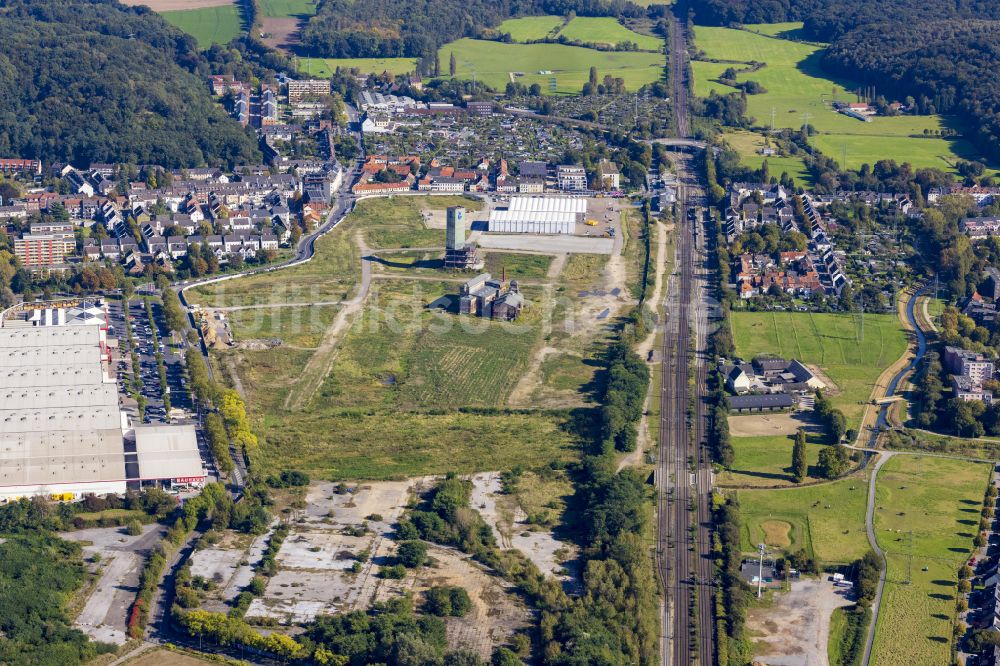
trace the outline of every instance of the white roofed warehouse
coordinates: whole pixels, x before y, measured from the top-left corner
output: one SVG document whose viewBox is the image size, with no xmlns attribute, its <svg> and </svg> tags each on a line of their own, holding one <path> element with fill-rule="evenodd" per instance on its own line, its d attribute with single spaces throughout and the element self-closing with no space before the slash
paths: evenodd
<svg viewBox="0 0 1000 666">
<path fill-rule="evenodd" d="M 581 197 L 512 197 L 507 208 L 502 208 L 491 211 L 488 223 L 488 231 L 494 233 L 520 233 L 553 235 L 574 233 L 576 225 L 583 222 L 587 211 L 587 200 Z"/>
<path fill-rule="evenodd" d="M 61 500 L 77 499 L 87 494 L 122 494 L 130 487 L 163 483 L 199 484 L 207 478 L 200 456 L 194 425 L 133 426 L 122 409 L 116 377 L 112 368 L 115 340 L 108 340 L 106 320 L 97 316 L 47 317 L 45 323 L 32 319 L 32 311 L 20 311 L 26 318 L 5 317 L 0 324 L 0 503 L 38 494 Z"/>
</svg>

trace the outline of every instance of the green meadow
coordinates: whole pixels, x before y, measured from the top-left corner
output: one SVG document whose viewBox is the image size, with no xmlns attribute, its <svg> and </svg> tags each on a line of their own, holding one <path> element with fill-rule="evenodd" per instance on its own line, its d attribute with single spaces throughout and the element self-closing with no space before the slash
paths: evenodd
<svg viewBox="0 0 1000 666">
<path fill-rule="evenodd" d="M 608 17 L 575 17 L 557 34 L 570 40 L 613 47 L 622 42 L 634 42 L 641 50 L 659 51 L 663 49 L 664 43 L 663 39 L 635 32 L 624 26 L 615 19 Z"/>
<path fill-rule="evenodd" d="M 513 19 L 509 19 L 500 24 L 497 29 L 501 33 L 507 33 L 511 35 L 511 39 L 516 42 L 524 42 L 540 40 L 556 32 L 564 23 L 564 18 L 557 16 L 530 16 Z"/>
<path fill-rule="evenodd" d="M 873 663 L 899 666 L 951 663 L 952 622 L 955 618 L 957 594 L 957 570 L 972 554 L 972 541 L 978 529 L 982 500 L 991 472 L 990 465 L 934 457 L 897 455 L 883 466 L 877 479 L 874 524 L 879 545 L 887 552 L 888 565 L 885 589 L 877 624 L 872 656 Z"/>
<path fill-rule="evenodd" d="M 976 152 L 968 141 L 924 136 L 924 131 L 939 131 L 947 127 L 947 120 L 937 116 L 916 116 L 878 117 L 869 122 L 860 121 L 836 112 L 830 107 L 833 101 L 855 101 L 856 83 L 830 76 L 821 65 L 823 45 L 791 41 L 780 37 L 796 35 L 802 24 L 780 24 L 768 26 L 753 25 L 744 30 L 701 26 L 695 28 L 696 44 L 705 59 L 732 61 L 728 63 L 695 62 L 693 66 L 696 94 L 704 95 L 711 91 L 733 91 L 716 80 L 727 67 L 741 68 L 752 62 L 766 63 L 759 71 L 739 73 L 738 81 L 754 80 L 766 88 L 766 93 L 748 96 L 748 114 L 759 127 L 798 128 L 807 123 L 820 132 L 812 140 L 827 155 L 852 168 L 881 159 L 893 159 L 920 167 L 952 168 L 956 159 L 976 157 Z"/>
<path fill-rule="evenodd" d="M 663 55 L 658 53 L 605 51 L 558 44 L 510 44 L 465 38 L 444 45 L 438 53 L 443 67 L 447 66 L 453 53 L 456 60 L 456 77 L 463 79 L 477 79 L 496 89 L 502 90 L 512 79 L 529 86 L 539 83 L 544 93 L 578 94 L 588 79 L 590 67 L 596 67 L 600 79 L 607 75 L 623 78 L 627 89 L 634 90 L 662 78 L 665 64 Z M 554 78 L 556 82 L 555 90 L 550 90 L 550 81 Z M 515 76 L 514 72 L 521 72 L 523 76 Z"/>
<path fill-rule="evenodd" d="M 220 6 L 196 9 L 162 12 L 163 18 L 181 30 L 193 36 L 197 41 L 200 48 L 207 48 L 214 43 L 225 44 L 240 35 L 242 31 L 242 21 L 236 5 L 224 5 Z"/>
<path fill-rule="evenodd" d="M 317 4 L 316 0 L 259 0 L 260 9 L 263 16 L 271 18 L 285 18 L 307 16 L 311 16 L 316 14 Z"/>
<path fill-rule="evenodd" d="M 328 77 L 332 75 L 338 67 L 345 69 L 357 68 L 361 73 L 380 74 L 388 72 L 394 75 L 411 72 L 416 69 L 416 58 L 321 58 L 305 57 L 298 59 L 298 66 L 299 70 L 309 76 Z"/>
<path fill-rule="evenodd" d="M 796 184 L 804 187 L 809 185 L 812 179 L 801 157 L 793 156 L 762 156 L 759 151 L 767 145 L 767 141 L 763 135 L 752 132 L 739 130 L 725 133 L 724 138 L 741 156 L 743 164 L 758 170 L 766 159 L 769 171 L 774 176 L 779 176 L 786 171 L 793 179 Z"/>
<path fill-rule="evenodd" d="M 730 318 L 737 354 L 746 360 L 759 355 L 775 355 L 818 366 L 837 386 L 837 391 L 829 394 L 833 403 L 843 411 L 852 425 L 856 425 L 870 396 L 871 390 L 880 373 L 899 358 L 905 350 L 906 340 L 897 318 L 892 315 L 864 315 L 863 334 L 861 315 L 778 312 L 732 312 Z"/>
</svg>

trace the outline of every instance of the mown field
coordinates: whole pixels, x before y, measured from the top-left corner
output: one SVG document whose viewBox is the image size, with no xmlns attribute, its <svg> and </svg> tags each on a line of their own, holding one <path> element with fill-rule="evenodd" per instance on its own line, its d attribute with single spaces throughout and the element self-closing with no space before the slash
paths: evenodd
<svg viewBox="0 0 1000 666">
<path fill-rule="evenodd" d="M 747 552 L 755 552 L 758 544 L 764 542 L 777 549 L 790 552 L 803 548 L 814 554 L 824 563 L 849 563 L 861 556 L 869 549 L 864 525 L 867 490 L 866 479 L 858 475 L 833 482 L 795 488 L 764 490 L 737 490 L 744 523 L 742 533 L 742 549 Z"/>
<path fill-rule="evenodd" d="M 801 157 L 763 156 L 758 152 L 767 144 L 763 135 L 757 133 L 745 131 L 733 131 L 724 133 L 724 138 L 741 156 L 743 163 L 758 170 L 766 159 L 769 172 L 778 178 L 783 172 L 790 174 L 797 186 L 807 187 L 811 184 L 812 179 Z"/>
<path fill-rule="evenodd" d="M 626 89 L 635 91 L 643 85 L 662 79 L 666 59 L 661 53 L 604 51 L 558 44 L 511 44 L 464 38 L 442 46 L 439 52 L 440 61 L 446 66 L 453 52 L 456 59 L 456 77 L 469 80 L 475 75 L 477 79 L 502 91 L 515 72 L 523 72 L 516 80 L 524 85 L 539 84 L 544 93 L 578 94 L 588 79 L 590 67 L 597 67 L 599 80 L 606 75 L 624 78 Z M 550 90 L 551 78 L 557 79 L 555 91 Z M 552 74 L 540 74 L 549 70 Z"/>
<path fill-rule="evenodd" d="M 864 339 L 862 339 L 862 316 L 851 314 L 825 314 L 782 312 L 733 312 L 730 318 L 737 354 L 747 360 L 759 355 L 775 355 L 819 366 L 837 386 L 839 393 L 830 395 L 832 402 L 843 411 L 853 426 L 860 417 L 878 375 L 902 355 L 906 345 L 905 335 L 896 317 L 892 315 L 864 315 Z"/>
<path fill-rule="evenodd" d="M 972 553 L 972 541 L 977 531 L 982 498 L 989 479 L 991 465 L 939 458 L 897 455 L 883 466 L 877 479 L 874 523 L 880 546 L 886 550 L 889 564 L 884 595 L 876 629 L 872 658 L 874 663 L 891 665 L 942 664 L 950 662 L 952 628 L 957 597 L 957 569 Z"/>
<path fill-rule="evenodd" d="M 240 35 L 243 29 L 241 17 L 237 8 L 234 4 L 177 11 L 167 11 L 162 13 L 163 18 L 181 30 L 195 37 L 200 48 L 206 48 L 214 44 L 225 44 Z"/>
<path fill-rule="evenodd" d="M 513 41 L 518 42 L 536 41 L 551 36 L 555 36 L 556 31 L 565 23 L 563 17 L 555 16 L 529 16 L 513 19 L 509 19 L 500 24 L 497 29 L 501 33 L 509 33 Z"/>
<path fill-rule="evenodd" d="M 259 0 L 260 9 L 263 17 L 276 18 L 305 17 L 315 15 L 317 7 L 317 0 Z"/>
<path fill-rule="evenodd" d="M 876 118 L 867 123 L 834 112 L 830 106 L 832 100 L 855 101 L 856 82 L 832 78 L 821 66 L 822 46 L 780 39 L 781 35 L 794 34 L 801 26 L 797 24 L 780 24 L 773 26 L 748 25 L 746 30 L 698 26 L 695 30 L 696 43 L 705 58 L 749 63 L 753 61 L 767 63 L 760 71 L 739 74 L 737 80 L 755 80 L 767 89 L 767 93 L 748 96 L 748 113 L 760 127 L 770 126 L 773 114 L 775 127 L 797 129 L 807 122 L 820 133 L 812 139 L 827 155 L 842 162 L 846 153 L 846 166 L 855 170 L 862 164 L 888 158 L 922 167 L 952 168 L 957 158 L 975 158 L 977 153 L 968 141 L 923 137 L 924 130 L 941 131 L 948 121 L 937 116 L 905 116 Z M 694 63 L 695 94 L 706 94 L 708 90 L 733 91 L 713 80 L 728 66 L 742 66 L 717 63 Z M 772 37 L 759 33 L 768 32 L 779 36 Z"/>
<path fill-rule="evenodd" d="M 794 436 L 779 436 L 735 437 L 731 439 L 735 455 L 732 466 L 718 475 L 717 479 L 720 484 L 741 487 L 773 487 L 794 485 L 795 481 L 791 473 L 792 451 L 794 443 Z M 809 434 L 807 438 L 806 457 L 809 471 L 814 474 L 820 451 L 825 445 L 819 435 Z"/>
<path fill-rule="evenodd" d="M 304 57 L 297 59 L 299 70 L 309 76 L 316 77 L 330 77 L 338 67 L 345 69 L 357 68 L 362 73 L 380 74 L 388 72 L 394 75 L 411 72 L 416 69 L 416 58 L 322 58 Z"/>
<path fill-rule="evenodd" d="M 660 51 L 664 48 L 664 40 L 653 36 L 640 34 L 624 26 L 614 18 L 606 17 L 575 17 L 563 28 L 557 34 L 570 40 L 607 46 L 614 47 L 623 42 L 632 42 L 641 50 Z"/>
</svg>

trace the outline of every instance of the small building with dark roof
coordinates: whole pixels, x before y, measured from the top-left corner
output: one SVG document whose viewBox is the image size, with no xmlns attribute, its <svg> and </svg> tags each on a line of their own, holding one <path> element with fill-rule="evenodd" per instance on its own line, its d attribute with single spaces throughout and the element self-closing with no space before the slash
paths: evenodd
<svg viewBox="0 0 1000 666">
<path fill-rule="evenodd" d="M 756 394 L 733 396 L 728 397 L 731 413 L 745 413 L 775 411 L 790 409 L 796 404 L 792 396 L 786 393 L 777 393 L 775 394 Z"/>
</svg>

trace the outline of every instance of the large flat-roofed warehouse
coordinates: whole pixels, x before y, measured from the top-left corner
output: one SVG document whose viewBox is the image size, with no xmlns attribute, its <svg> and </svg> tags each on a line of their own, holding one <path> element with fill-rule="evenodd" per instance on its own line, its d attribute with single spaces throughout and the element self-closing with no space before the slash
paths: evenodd
<svg viewBox="0 0 1000 666">
<path fill-rule="evenodd" d="M 577 223 L 583 223 L 587 209 L 587 200 L 582 197 L 512 197 L 507 208 L 494 209 L 490 214 L 487 231 L 495 233 L 559 234 L 574 234 Z"/>
<path fill-rule="evenodd" d="M 119 407 L 116 383 L 107 373 L 107 346 L 101 326 L 95 324 L 81 326 L 24 327 L 0 328 L 0 496 L 0 500 L 39 494 L 68 495 L 122 493 L 126 490 L 123 435 L 127 423 Z"/>
<path fill-rule="evenodd" d="M 188 483 L 205 477 L 193 426 L 161 426 L 173 432 L 167 437 L 142 425 L 134 429 L 121 409 L 117 384 L 111 370 L 112 352 L 108 345 L 106 325 L 97 322 L 77 325 L 32 326 L 18 320 L 8 320 L 9 326 L 0 327 L 0 502 L 31 495 L 50 495 L 59 499 L 72 499 L 87 494 L 125 493 L 130 481 L 137 487 L 143 480 L 172 481 L 179 478 Z M 127 439 L 136 442 L 138 468 L 126 464 Z"/>
</svg>

